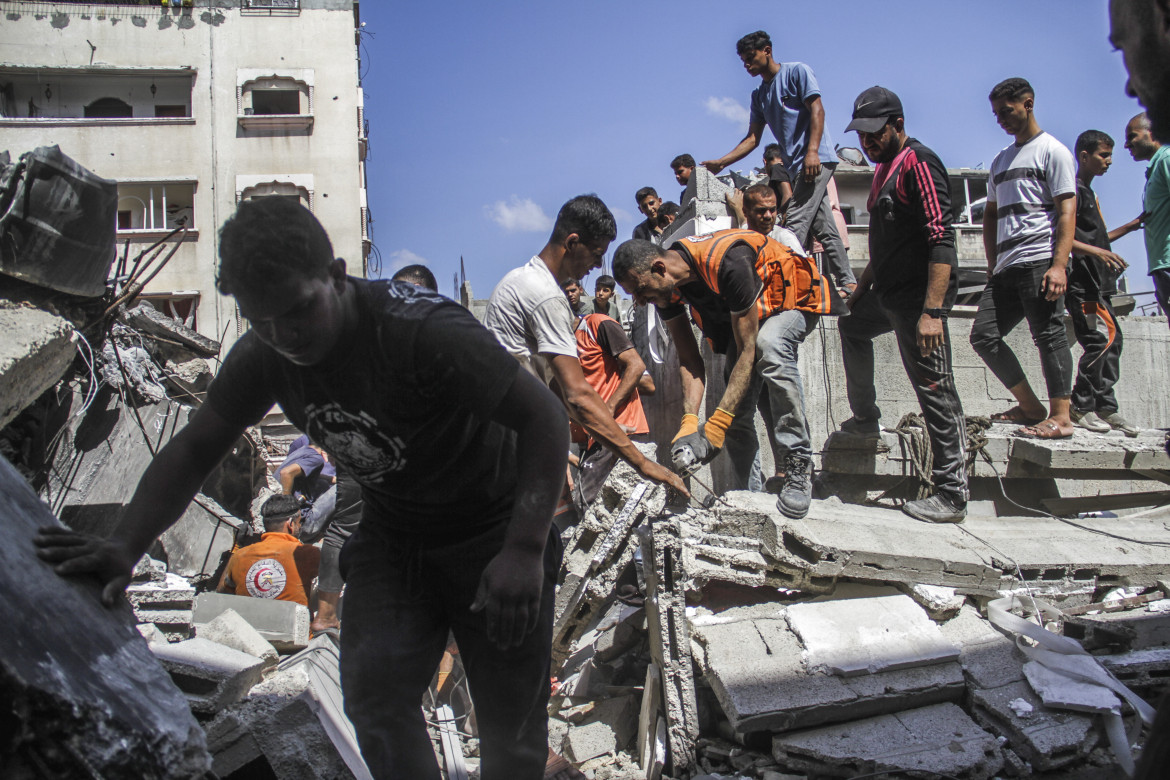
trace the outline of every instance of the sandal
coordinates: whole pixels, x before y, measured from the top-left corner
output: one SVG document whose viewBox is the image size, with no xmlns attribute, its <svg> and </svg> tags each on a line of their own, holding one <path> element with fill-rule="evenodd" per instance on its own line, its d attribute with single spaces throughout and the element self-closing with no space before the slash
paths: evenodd
<svg viewBox="0 0 1170 780">
<path fill-rule="evenodd" d="M 1063 433 L 1058 425 L 1049 420 L 1046 420 L 1031 426 L 1025 427 L 1013 432 L 1013 435 L 1024 438 L 1049 440 L 1070 438 L 1072 433 Z"/>
<path fill-rule="evenodd" d="M 990 415 L 990 419 L 992 423 L 1003 423 L 1033 426 L 1044 421 L 1045 418 L 1032 418 L 1025 415 L 1021 408 L 1017 405 L 1003 412 L 997 413 Z"/>
</svg>

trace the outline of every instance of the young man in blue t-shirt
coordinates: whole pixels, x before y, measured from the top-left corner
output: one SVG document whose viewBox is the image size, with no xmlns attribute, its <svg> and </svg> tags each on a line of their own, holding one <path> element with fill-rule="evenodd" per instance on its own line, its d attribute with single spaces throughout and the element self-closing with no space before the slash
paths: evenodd
<svg viewBox="0 0 1170 780">
<path fill-rule="evenodd" d="M 838 162 L 829 135 L 825 129 L 825 115 L 819 86 L 811 67 L 801 62 L 778 62 L 773 59 L 771 38 L 764 31 L 756 31 L 737 41 L 737 53 L 749 75 L 761 77 L 761 83 L 752 93 L 748 133 L 735 148 L 721 157 L 700 163 L 716 175 L 728 165 L 745 157 L 760 144 L 766 125 L 779 142 L 784 166 L 792 176 L 793 195 L 787 208 L 785 226 L 794 232 L 806 249 L 811 251 L 814 238 L 820 242 L 824 250 L 825 272 L 831 276 L 842 296 L 853 290 L 855 279 L 833 215 L 827 189 Z"/>
</svg>

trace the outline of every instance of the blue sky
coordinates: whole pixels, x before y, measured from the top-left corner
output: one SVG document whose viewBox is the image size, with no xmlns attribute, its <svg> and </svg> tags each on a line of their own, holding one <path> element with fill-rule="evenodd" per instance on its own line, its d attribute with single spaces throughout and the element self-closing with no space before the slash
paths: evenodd
<svg viewBox="0 0 1170 780">
<path fill-rule="evenodd" d="M 1139 214 L 1145 163 L 1135 163 L 1122 147 L 1124 123 L 1141 108 L 1122 92 L 1125 78 L 1120 56 L 1108 43 L 1107 3 L 1092 0 L 848 2 L 825 3 L 749 2 L 513 2 L 495 3 L 363 3 L 363 81 L 372 140 L 367 172 L 375 240 L 385 275 L 412 261 L 430 265 L 448 295 L 462 255 L 476 297 L 487 297 L 502 275 L 542 248 L 560 204 L 577 193 L 597 192 L 614 212 L 621 241 L 641 219 L 632 196 L 641 185 L 655 186 L 664 198 L 677 200 L 679 189 L 667 164 L 678 152 L 709 160 L 730 150 L 745 133 L 748 98 L 758 80 L 747 76 L 734 52 L 736 39 L 759 28 L 772 35 L 776 59 L 806 61 L 818 75 L 833 143 L 856 145 L 856 134 L 843 134 L 855 95 L 875 83 L 894 89 L 904 102 L 908 132 L 935 150 L 949 167 L 985 167 L 1010 140 L 993 121 L 986 95 L 997 80 L 1016 75 L 1027 77 L 1037 90 L 1037 114 L 1042 126 L 1070 147 L 1081 130 L 1102 129 L 1117 140 L 1114 167 L 1094 184 L 1110 228 Z M 1139 271 L 1131 274 L 1131 289 L 1150 289 L 1140 232 L 1114 247 Z"/>
</svg>

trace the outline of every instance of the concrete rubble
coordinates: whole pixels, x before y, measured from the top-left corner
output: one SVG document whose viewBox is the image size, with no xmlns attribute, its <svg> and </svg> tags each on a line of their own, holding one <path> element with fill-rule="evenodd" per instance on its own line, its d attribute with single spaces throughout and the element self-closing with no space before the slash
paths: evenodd
<svg viewBox="0 0 1170 780">
<path fill-rule="evenodd" d="M 778 515 L 773 495 L 738 492 L 688 506 L 619 462 L 577 525 L 562 533 L 565 551 L 555 606 L 549 745 L 593 780 L 752 778 L 763 780 L 858 776 L 987 778 L 1088 771 L 1119 777 L 1103 724 L 1107 713 L 1119 713 L 1138 735 L 1137 715 L 1117 695 L 1074 684 L 1031 659 L 987 618 L 987 603 L 1010 594 L 1045 601 L 1047 629 L 1080 642 L 1106 670 L 1148 702 L 1170 689 L 1170 511 L 1167 491 L 1062 495 L 1060 482 L 1170 483 L 1164 431 L 1145 431 L 1135 439 L 1078 434 L 1066 442 L 1028 442 L 990 432 L 972 469 L 975 500 L 963 525 L 923 525 L 870 495 L 914 476 L 903 431 L 863 450 L 828 437 L 811 512 L 799 522 Z M 84 305 L 31 294 L 1 304 L 0 378 L 0 492 L 10 510 L 10 544 L 0 548 L 6 630 L 0 651 L 0 687 L 20 724 L 0 746 L 0 765 L 17 777 L 188 778 L 309 780 L 370 777 L 342 706 L 337 640 L 309 636 L 309 611 L 302 605 L 211 592 L 236 539 L 255 531 L 252 509 L 284 449 L 256 430 L 242 438 L 181 519 L 138 564 L 124 604 L 104 609 L 92 583 L 61 579 L 35 557 L 30 540 L 35 529 L 61 522 L 79 531 L 109 534 L 152 455 L 185 424 L 205 389 L 220 345 L 128 295 L 110 307 L 112 294 Z M 458 654 L 444 662 L 422 705 L 445 778 L 477 778 L 479 758 L 475 710 Z M 736 181 L 699 169 L 688 185 L 680 232 L 727 226 L 723 196 Z M 1023 515 L 989 492 L 1001 479 L 1034 489 L 1051 515 Z M 1085 514 L 1159 507 L 1113 518 Z M 718 461 L 700 478 L 720 484 Z M 656 409 L 653 418 L 677 419 L 677 410 Z M 657 366 L 663 388 L 677 373 Z"/>
<path fill-rule="evenodd" d="M 617 582 L 631 581 L 630 572 L 577 565 L 573 555 L 585 561 L 641 481 L 621 463 L 579 528 L 566 531 L 565 583 L 572 582 L 579 622 L 557 635 L 559 668 L 567 690 L 551 704 L 553 748 L 570 756 L 592 777 L 699 778 L 847 777 L 888 771 L 892 776 L 986 778 L 1093 767 L 1120 773 L 1096 712 L 1121 710 L 1131 725 L 1137 717 L 1116 695 L 1074 690 L 1051 679 L 985 617 L 986 603 L 1005 594 L 1028 592 L 1070 612 L 1049 629 L 1086 638 L 1101 663 L 1150 702 L 1168 688 L 1170 642 L 1163 634 L 1163 585 L 1170 563 L 1157 547 L 1110 537 L 1105 545 L 1095 528 L 1135 540 L 1170 542 L 1170 511 L 1156 510 L 1125 517 L 1077 520 L 1078 528 L 1052 518 L 973 514 L 962 526 L 924 525 L 892 509 L 816 500 L 808 517 L 790 522 L 775 512 L 773 496 L 733 492 L 707 510 L 662 503 L 619 536 L 640 547 L 638 558 L 614 552 L 606 558 L 640 565 L 645 608 L 616 602 Z M 629 740 L 614 726 L 629 723 L 625 697 L 641 689 L 636 732 Z M 577 718 L 585 705 L 613 707 L 604 726 Z M 602 587 L 580 584 L 595 570 Z"/>
</svg>

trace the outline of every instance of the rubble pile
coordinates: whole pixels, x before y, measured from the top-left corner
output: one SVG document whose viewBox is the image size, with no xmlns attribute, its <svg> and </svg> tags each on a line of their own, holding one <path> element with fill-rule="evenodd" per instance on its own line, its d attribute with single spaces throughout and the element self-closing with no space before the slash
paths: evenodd
<svg viewBox="0 0 1170 780">
<path fill-rule="evenodd" d="M 1038 599 L 1044 623 L 1057 640 L 1075 639 L 1094 656 L 1085 662 L 1114 676 L 1147 702 L 1156 702 L 1170 672 L 1170 562 L 1156 544 L 1170 543 L 1165 510 L 1072 525 L 1047 517 L 970 516 L 963 526 L 921 524 L 892 509 L 818 500 L 805 520 L 789 521 L 774 510 L 774 496 L 734 492 L 707 510 L 671 505 L 621 463 L 579 526 L 566 532 L 564 583 L 559 590 L 555 657 L 561 686 L 550 707 L 550 744 L 593 778 L 754 778 L 888 776 L 985 778 L 1087 770 L 1120 775 L 1131 760 L 1126 740 L 1110 743 L 1111 717 L 1136 734 L 1149 713 L 1103 687 L 1080 689 L 1037 650 L 989 620 L 988 605 L 1013 596 Z M 641 606 L 619 586 L 637 556 L 645 598 Z"/>
</svg>

